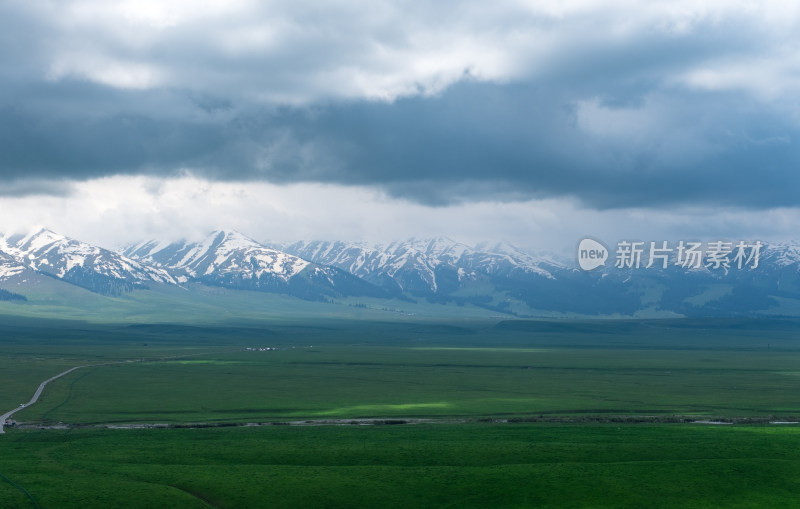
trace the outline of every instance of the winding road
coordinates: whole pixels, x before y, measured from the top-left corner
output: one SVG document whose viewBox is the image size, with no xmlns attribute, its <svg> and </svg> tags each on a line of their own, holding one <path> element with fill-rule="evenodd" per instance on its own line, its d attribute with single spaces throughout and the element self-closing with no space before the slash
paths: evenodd
<svg viewBox="0 0 800 509">
<path fill-rule="evenodd" d="M 48 383 L 81 368 L 89 367 L 91 365 L 83 365 L 71 368 L 44 381 L 40 384 L 29 402 L 1 415 L 0 416 L 0 434 L 5 434 L 4 427 L 7 420 L 15 413 L 37 402 L 41 394 Z"/>
<path fill-rule="evenodd" d="M 12 415 L 25 408 L 37 402 L 40 396 L 47 384 L 76 370 L 89 367 L 95 367 L 129 363 L 136 362 L 154 362 L 200 356 L 209 354 L 203 351 L 202 353 L 154 358 L 146 359 L 144 358 L 136 360 L 132 359 L 95 364 L 88 364 L 73 367 L 46 380 L 41 383 L 28 403 L 22 405 L 1 415 L 0 416 L 0 434 L 5 434 L 4 427 L 7 421 Z M 226 350 L 221 352 L 239 351 L 240 349 L 234 350 Z"/>
</svg>

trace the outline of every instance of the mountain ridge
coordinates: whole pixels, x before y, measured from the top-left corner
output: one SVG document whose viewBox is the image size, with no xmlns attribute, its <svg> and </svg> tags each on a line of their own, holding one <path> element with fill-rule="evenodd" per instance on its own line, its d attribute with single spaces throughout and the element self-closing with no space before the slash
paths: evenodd
<svg viewBox="0 0 800 509">
<path fill-rule="evenodd" d="M 137 287 L 146 287 L 148 283 L 177 284 L 168 272 L 143 264 L 112 251 L 64 236 L 42 227 L 32 230 L 26 234 L 0 238 L 0 251 L 7 257 L 26 269 L 63 280 L 102 294 L 115 295 L 132 290 Z M 0 277 L 7 278 L 19 276 L 23 271 L 12 269 L 5 269 Z"/>
<path fill-rule="evenodd" d="M 198 282 L 207 285 L 238 289 L 269 291 L 290 294 L 313 300 L 341 297 L 347 294 L 377 296 L 383 296 L 383 291 L 353 275 L 335 268 L 312 263 L 300 257 L 263 245 L 237 231 L 216 230 L 199 242 L 180 241 L 171 243 L 142 242 L 122 249 L 122 254 L 172 272 L 180 283 Z"/>
<path fill-rule="evenodd" d="M 534 253 L 504 243 L 481 243 L 471 246 L 446 237 L 418 238 L 382 243 L 312 240 L 289 242 L 259 242 L 235 230 L 217 230 L 197 242 L 142 241 L 114 251 L 87 244 L 42 228 L 23 235 L 0 236 L 0 283 L 14 281 L 16 286 L 5 285 L 5 290 L 25 295 L 26 282 L 39 274 L 111 296 L 165 284 L 190 290 L 199 286 L 282 294 L 307 300 L 352 302 L 360 298 L 391 299 L 412 302 L 461 306 L 469 305 L 509 315 L 526 316 L 721 316 L 764 313 L 800 315 L 800 242 L 764 243 L 758 267 L 720 271 L 704 266 L 688 269 L 669 261 L 668 268 L 618 268 L 611 259 L 602 267 L 590 272 L 579 269 L 576 261 L 550 254 Z"/>
</svg>

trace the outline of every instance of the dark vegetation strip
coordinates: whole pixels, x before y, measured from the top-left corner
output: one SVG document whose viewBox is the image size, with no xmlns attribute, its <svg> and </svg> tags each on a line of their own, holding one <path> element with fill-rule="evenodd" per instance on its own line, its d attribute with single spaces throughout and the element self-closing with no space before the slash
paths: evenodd
<svg viewBox="0 0 800 509">
<path fill-rule="evenodd" d="M 10 484 L 10 485 L 19 490 L 26 495 L 37 509 L 41 509 L 41 507 L 37 501 L 27 490 L 10 479 L 4 475 L 5 474 L 0 473 L 0 477 Z"/>
<path fill-rule="evenodd" d="M 82 424 L 61 424 L 54 426 L 35 424 L 17 424 L 17 429 L 77 429 L 102 428 L 122 430 L 127 429 L 191 429 L 282 426 L 372 426 L 395 425 L 474 423 L 508 424 L 523 423 L 576 424 L 603 424 L 614 423 L 637 424 L 699 424 L 720 423 L 742 425 L 793 425 L 800 424 L 800 416 L 739 417 L 704 415 L 637 416 L 623 415 L 591 415 L 567 416 L 563 410 L 551 415 L 545 413 L 535 416 L 515 416 L 503 417 L 499 415 L 488 417 L 461 417 L 455 416 L 447 418 L 356 418 L 330 419 L 300 419 L 288 421 L 247 422 L 152 423 L 129 423 L 117 422 Z"/>
<path fill-rule="evenodd" d="M 181 487 L 171 484 L 165 485 L 171 487 L 188 495 L 198 500 L 207 506 L 216 509 L 220 509 L 220 507 L 214 504 L 210 501 L 197 493 Z"/>
<path fill-rule="evenodd" d="M 70 399 L 72 395 L 73 389 L 75 383 L 84 378 L 90 374 L 90 372 L 85 372 L 78 377 L 73 379 L 70 384 L 68 391 L 67 396 L 64 401 L 52 408 L 42 415 L 42 419 L 46 421 L 51 413 L 66 404 Z"/>
<path fill-rule="evenodd" d="M 622 372 L 635 374 L 661 372 L 668 371 L 672 373 L 713 373 L 734 374 L 739 373 L 743 374 L 769 372 L 781 372 L 787 370 L 783 369 L 768 370 L 761 368 L 747 368 L 685 367 L 674 366 L 664 367 L 633 367 L 615 366 L 611 367 L 595 366 L 560 366 L 524 364 L 478 364 L 456 363 L 424 363 L 396 362 L 361 362 L 339 361 L 286 361 L 285 365 L 314 367 L 320 366 L 363 367 L 424 368 L 457 368 L 480 369 L 515 369 L 553 371 L 603 372 L 614 373 Z"/>
</svg>

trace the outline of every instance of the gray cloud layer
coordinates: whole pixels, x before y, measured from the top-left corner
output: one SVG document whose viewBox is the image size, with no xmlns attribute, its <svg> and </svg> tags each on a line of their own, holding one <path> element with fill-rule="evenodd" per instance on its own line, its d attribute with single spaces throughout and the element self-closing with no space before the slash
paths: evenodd
<svg viewBox="0 0 800 509">
<path fill-rule="evenodd" d="M 694 203 L 762 208 L 800 205 L 798 76 L 797 14 L 765 5 L 750 13 L 735 4 L 717 10 L 685 4 L 674 12 L 666 5 L 646 3 L 638 13 L 613 5 L 601 8 L 568 2 L 566 8 L 534 11 L 512 6 L 482 8 L 480 3 L 434 8 L 411 14 L 399 3 L 378 3 L 362 12 L 354 2 L 312 16 L 278 2 L 265 7 L 247 4 L 192 15 L 191 10 L 138 9 L 135 2 L 104 10 L 101 3 L 73 1 L 47 12 L 15 2 L 0 7 L 0 155 L 0 178 L 16 193 L 60 193 L 65 186 L 40 184 L 121 174 L 178 175 L 188 172 L 215 180 L 264 180 L 274 182 L 319 182 L 378 186 L 393 195 L 428 204 L 490 199 L 509 200 L 570 195 L 593 207 L 606 208 Z"/>
</svg>

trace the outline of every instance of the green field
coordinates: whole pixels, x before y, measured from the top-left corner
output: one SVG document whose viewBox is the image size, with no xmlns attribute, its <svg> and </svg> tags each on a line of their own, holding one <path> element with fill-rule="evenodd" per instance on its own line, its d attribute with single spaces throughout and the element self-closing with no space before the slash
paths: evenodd
<svg viewBox="0 0 800 509">
<path fill-rule="evenodd" d="M 416 507 L 767 507 L 796 505 L 800 499 L 800 426 L 769 424 L 800 419 L 800 322 L 775 320 L 514 321 L 406 319 L 383 321 L 324 319 L 300 321 L 257 320 L 197 326 L 182 324 L 106 324 L 9 318 L 0 321 L 0 411 L 9 410 L 28 400 L 39 382 L 74 365 L 89 365 L 50 384 L 38 402 L 13 416 L 21 424 L 0 438 L 0 507 Z M 736 425 L 706 425 L 691 421 L 724 420 Z M 358 419 L 376 419 L 378 424 L 358 425 Z M 157 424 L 168 428 L 131 429 Z"/>
<path fill-rule="evenodd" d="M 6 341 L 3 347 L 9 361 L 3 364 L 3 378 L 12 381 L 0 391 L 1 408 L 15 408 L 41 380 L 73 365 L 97 365 L 74 372 L 48 387 L 38 404 L 17 413 L 17 420 L 48 423 L 94 424 L 105 423 L 235 423 L 334 418 L 458 418 L 604 415 L 651 416 L 772 417 L 789 419 L 800 415 L 800 342 L 794 340 L 796 323 L 770 323 L 771 331 L 736 322 L 702 322 L 680 330 L 684 322 L 513 322 L 464 324 L 419 322 L 415 323 L 324 321 L 311 324 L 273 324 L 269 327 L 87 326 L 59 332 L 40 330 L 49 337 L 62 335 L 60 342 Z M 107 364 L 119 360 L 140 361 L 120 364 Z"/>
<path fill-rule="evenodd" d="M 40 403 L 17 414 L 20 420 L 75 423 L 162 422 L 254 422 L 310 418 L 403 417 L 491 417 L 594 414 L 645 415 L 695 414 L 717 416 L 800 416 L 800 353 L 703 350 L 637 350 L 613 348 L 544 348 L 532 349 L 474 348 L 470 349 L 323 345 L 265 351 L 234 351 L 140 363 L 113 364 L 75 371 L 46 391 Z"/>
<path fill-rule="evenodd" d="M 589 426 L 526 424 L 434 424 L 394 426 L 340 426 L 141 430 L 18 431 L 2 437 L 2 474 L 26 491 L 42 507 L 72 508 L 101 507 L 644 507 L 795 507 L 800 497 L 800 429 L 787 427 L 644 425 L 611 425 Z M 27 494 L 9 483 L 0 483 L 0 507 L 34 507 Z"/>
</svg>

